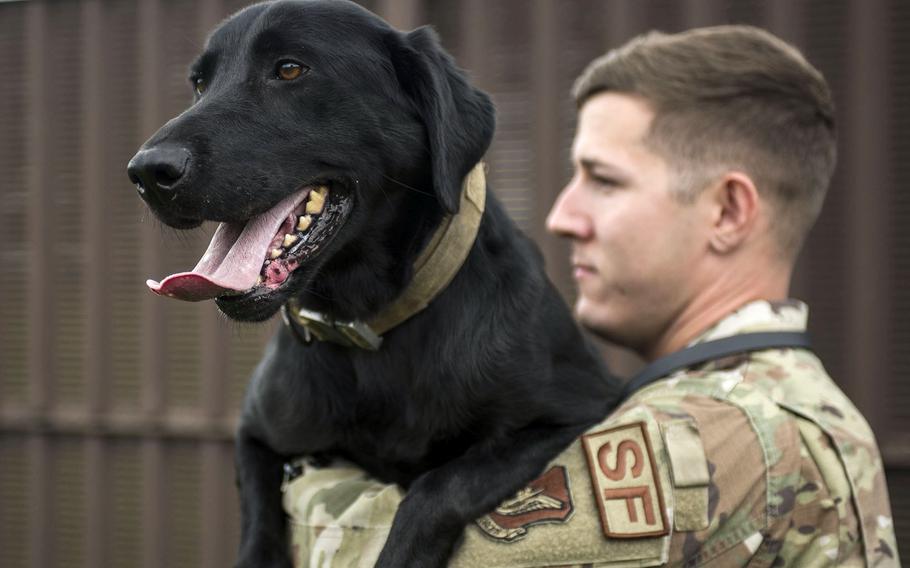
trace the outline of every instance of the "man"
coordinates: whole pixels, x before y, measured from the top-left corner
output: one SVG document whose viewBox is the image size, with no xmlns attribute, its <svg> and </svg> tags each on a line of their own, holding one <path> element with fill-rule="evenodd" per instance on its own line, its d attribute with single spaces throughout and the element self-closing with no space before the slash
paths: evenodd
<svg viewBox="0 0 910 568">
<path fill-rule="evenodd" d="M 572 150 L 575 174 L 556 201 L 547 221 L 550 230 L 572 241 L 572 265 L 579 292 L 575 311 L 580 322 L 601 337 L 631 348 L 650 361 L 705 342 L 755 332 L 804 331 L 807 306 L 787 298 L 794 258 L 820 209 L 834 167 L 835 133 L 831 94 L 822 76 L 793 48 L 762 30 L 742 26 L 701 29 L 675 35 L 646 34 L 592 62 L 574 86 L 580 121 Z M 758 349 L 679 368 L 634 392 L 619 409 L 554 460 L 540 479 L 467 530 L 452 566 L 656 565 L 779 566 L 899 566 L 881 458 L 868 425 L 828 376 L 812 352 L 796 346 Z M 397 489 L 366 481 L 356 469 L 317 470 L 288 486 L 285 506 L 302 525 L 294 530 L 301 564 L 371 565 L 401 494 Z"/>
</svg>

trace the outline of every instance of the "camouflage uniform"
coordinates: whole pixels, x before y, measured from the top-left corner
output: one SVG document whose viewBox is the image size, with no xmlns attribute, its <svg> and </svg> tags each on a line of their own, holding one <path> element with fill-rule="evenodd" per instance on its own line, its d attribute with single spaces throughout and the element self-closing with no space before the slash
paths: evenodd
<svg viewBox="0 0 910 568">
<path fill-rule="evenodd" d="M 551 462 L 543 476 L 466 530 L 465 538 L 449 565 L 456 567 L 486 567 L 711 565 L 720 566 L 900 566 L 882 464 L 873 434 L 857 410 L 830 379 L 815 354 L 799 349 L 775 349 L 725 359 L 671 375 L 637 392 L 615 412 Z M 284 505 L 291 518 L 296 566 L 331 567 L 372 566 L 385 540 L 403 491 L 371 480 L 355 467 L 337 466 L 321 469 L 306 466 L 303 475 L 284 484 Z M 774 303 L 759 301 L 746 305 L 697 338 L 696 343 L 751 331 L 805 330 L 808 309 L 797 301 Z"/>
</svg>

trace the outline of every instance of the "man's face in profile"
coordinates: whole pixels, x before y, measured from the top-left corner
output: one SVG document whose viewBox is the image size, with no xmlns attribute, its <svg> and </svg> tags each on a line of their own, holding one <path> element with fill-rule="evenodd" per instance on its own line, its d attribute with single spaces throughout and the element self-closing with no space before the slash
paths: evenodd
<svg viewBox="0 0 910 568">
<path fill-rule="evenodd" d="M 594 95 L 581 108 L 572 153 L 574 176 L 562 191 L 548 216 L 548 230 L 571 239 L 573 273 L 579 293 L 575 309 L 581 323 L 604 338 L 640 350 L 646 350 L 682 310 L 691 295 L 694 268 L 705 241 L 701 234 L 707 221 L 706 208 L 682 203 L 670 193 L 673 173 L 666 161 L 644 143 L 654 114 L 642 98 L 607 92 Z"/>
</svg>

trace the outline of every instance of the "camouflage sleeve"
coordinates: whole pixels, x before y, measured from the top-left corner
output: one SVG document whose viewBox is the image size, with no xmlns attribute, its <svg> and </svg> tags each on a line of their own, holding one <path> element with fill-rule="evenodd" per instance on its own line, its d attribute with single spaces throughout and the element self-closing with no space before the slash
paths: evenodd
<svg viewBox="0 0 910 568">
<path fill-rule="evenodd" d="M 778 543 L 779 549 L 777 564 L 783 567 L 808 566 L 863 565 L 862 547 L 856 514 L 852 504 L 849 483 L 841 467 L 828 468 L 829 474 L 825 476 L 818 465 L 838 459 L 829 441 L 817 426 L 804 419 L 797 419 L 802 441 L 800 452 L 800 473 L 795 494 L 790 526 Z"/>
<path fill-rule="evenodd" d="M 666 454 L 665 460 L 671 485 L 674 531 L 670 544 L 669 561 L 670 565 L 694 565 L 709 564 L 724 566 L 770 565 L 775 553 L 773 539 L 775 521 L 789 507 L 796 480 L 793 475 L 799 460 L 798 433 L 790 421 L 768 420 L 778 416 L 777 408 L 760 399 L 739 404 L 713 396 L 684 389 L 666 389 L 652 394 L 643 402 L 650 407 L 661 427 Z M 708 474 L 694 478 L 686 473 L 694 468 L 693 462 L 702 465 Z M 685 425 L 686 437 L 679 436 L 680 425 Z"/>
<path fill-rule="evenodd" d="M 293 562 L 296 567 L 344 568 L 373 566 L 386 540 L 397 508 L 404 494 L 398 486 L 383 484 L 368 477 L 362 470 L 346 463 L 336 463 L 329 467 L 315 467 L 301 461 L 297 466 L 302 474 L 283 485 L 283 504 L 289 518 Z"/>
</svg>

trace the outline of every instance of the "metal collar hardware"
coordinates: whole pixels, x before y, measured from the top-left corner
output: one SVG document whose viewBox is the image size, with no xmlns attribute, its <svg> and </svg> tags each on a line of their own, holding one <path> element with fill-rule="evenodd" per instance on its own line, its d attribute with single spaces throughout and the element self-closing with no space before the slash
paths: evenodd
<svg viewBox="0 0 910 568">
<path fill-rule="evenodd" d="M 314 340 L 333 342 L 348 347 L 357 347 L 368 350 L 375 351 L 379 349 L 382 343 L 382 338 L 367 324 L 361 321 L 343 321 L 335 320 L 323 314 L 301 308 L 290 301 L 282 307 L 282 315 L 285 323 L 298 338 L 305 344 L 309 344 Z M 291 318 L 302 330 L 302 335 L 291 322 Z"/>
</svg>

